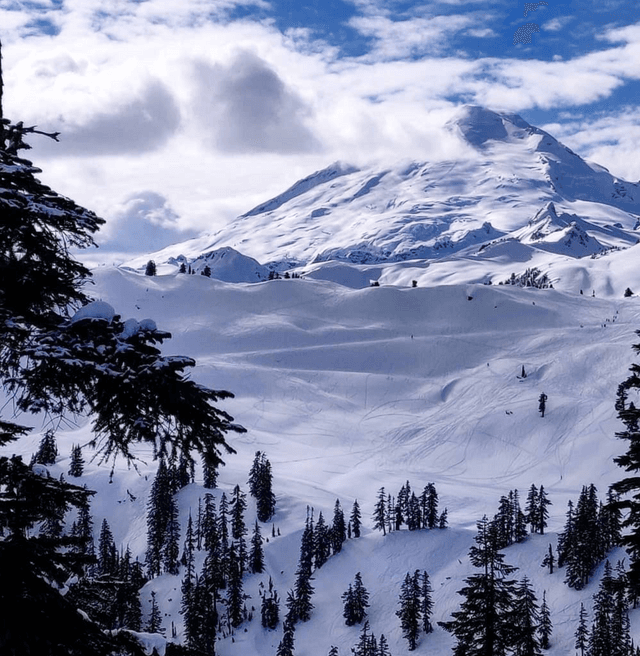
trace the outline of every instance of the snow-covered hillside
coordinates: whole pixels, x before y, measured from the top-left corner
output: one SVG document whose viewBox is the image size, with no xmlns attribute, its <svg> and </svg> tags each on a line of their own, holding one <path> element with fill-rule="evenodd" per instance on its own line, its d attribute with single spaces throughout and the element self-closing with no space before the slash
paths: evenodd
<svg viewBox="0 0 640 656">
<path fill-rule="evenodd" d="M 562 263 L 634 245 L 640 236 L 640 186 L 616 177 L 600 166 L 585 161 L 546 132 L 531 125 L 515 114 L 501 114 L 477 106 L 465 106 L 447 128 L 467 147 L 467 157 L 454 161 L 436 161 L 400 162 L 358 168 L 338 162 L 301 180 L 282 194 L 250 210 L 219 231 L 151 254 L 158 263 L 176 263 L 180 255 L 194 261 L 204 253 L 230 247 L 278 270 L 296 267 L 303 272 L 331 260 L 358 265 L 451 261 L 463 263 L 457 269 L 466 282 L 499 281 L 505 254 L 494 246 L 509 241 L 526 246 L 518 251 L 516 260 L 546 270 Z M 467 261 L 482 261 L 482 278 L 477 277 Z M 143 257 L 129 264 L 135 268 L 144 266 Z"/>
<path fill-rule="evenodd" d="M 603 498 L 609 484 L 622 476 L 611 458 L 625 449 L 614 433 L 621 427 L 614 414 L 615 391 L 633 359 L 631 345 L 640 341 L 634 333 L 640 326 L 640 299 L 592 296 L 590 283 L 583 294 L 492 285 L 457 284 L 411 287 L 409 280 L 399 283 L 399 267 L 395 286 L 352 288 L 326 280 L 296 279 L 247 284 L 176 274 L 148 277 L 117 269 L 98 269 L 91 295 L 112 304 L 123 317 L 153 318 L 174 336 L 163 350 L 196 357 L 198 364 L 192 376 L 212 388 L 231 390 L 237 397 L 222 404 L 248 432 L 230 439 L 238 455 L 228 456 L 220 477 L 220 490 L 228 493 L 238 482 L 243 488 L 256 450 L 264 451 L 272 462 L 277 506 L 274 523 L 282 534 L 266 543 L 267 574 L 247 578 L 248 605 L 259 609 L 258 585 L 271 575 L 282 600 L 292 586 L 307 505 L 330 517 L 337 497 L 347 513 L 356 497 L 362 508 L 366 528 L 361 539 L 352 540 L 315 575 L 312 620 L 296 626 L 296 655 L 322 656 L 335 644 L 346 655 L 358 639 L 359 627 L 345 627 L 340 597 L 359 570 L 371 595 L 369 618 L 373 633 L 387 635 L 393 656 L 407 653 L 395 612 L 401 583 L 407 571 L 428 570 L 434 591 L 434 621 L 446 620 L 459 604 L 462 581 L 472 570 L 467 555 L 478 518 L 496 513 L 500 496 L 517 487 L 523 499 L 530 484 L 544 485 L 552 502 L 549 536 L 536 536 L 505 551 L 507 560 L 530 578 L 540 600 L 545 589 L 555 629 L 549 656 L 571 655 L 581 600 L 589 610 L 597 579 L 579 593 L 563 585 L 563 571 L 550 575 L 539 563 L 562 527 L 568 499 L 576 500 L 582 486 L 594 482 Z M 148 452 L 141 452 L 138 472 L 119 461 L 110 482 L 108 468 L 90 464 L 80 482 L 99 491 L 92 505 L 97 537 L 101 519 L 107 517 L 117 542 L 143 558 L 146 536 L 145 509 L 155 465 Z M 377 491 L 382 485 L 394 495 L 408 479 L 416 490 L 434 481 L 443 507 L 449 510 L 448 530 L 397 532 L 385 537 L 371 529 L 371 515 Z M 274 633 L 261 629 L 258 617 L 215 647 L 221 656 L 272 656 L 283 633 L 280 626 Z M 173 622 L 181 636 L 180 576 L 161 575 L 141 591 L 147 612 L 151 590 L 157 590 L 168 634 Z M 87 425 L 59 431 L 60 461 L 50 469 L 55 476 L 68 470 L 71 445 L 90 441 Z M 449 654 L 454 640 L 439 627 L 433 634 L 422 637 L 415 654 Z M 204 490 L 197 482 L 179 492 L 183 536 L 189 509 L 195 510 Z M 570 221 L 558 205 L 536 221 L 540 225 Z M 638 256 L 619 262 L 619 279 L 633 278 Z M 36 436 L 16 443 L 28 457 L 38 444 Z M 538 397 L 543 391 L 548 397 L 546 417 L 538 414 Z M 636 644 L 640 642 L 640 621 L 633 610 L 632 625 Z M 518 243 L 523 248 L 535 237 L 527 232 Z M 252 524 L 255 510 L 251 505 L 247 524 Z M 348 273 L 372 274 L 352 268 Z"/>
</svg>

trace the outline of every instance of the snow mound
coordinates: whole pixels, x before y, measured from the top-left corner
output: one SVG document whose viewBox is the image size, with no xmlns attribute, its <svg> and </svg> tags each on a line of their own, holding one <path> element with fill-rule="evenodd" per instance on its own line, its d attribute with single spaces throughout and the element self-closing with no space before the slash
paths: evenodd
<svg viewBox="0 0 640 656">
<path fill-rule="evenodd" d="M 206 252 L 191 262 L 191 269 L 197 273 L 202 273 L 207 265 L 210 269 L 212 278 L 226 282 L 256 282 L 268 279 L 269 269 L 261 264 L 256 260 L 229 247 Z"/>
<path fill-rule="evenodd" d="M 115 310 L 112 305 L 103 301 L 93 301 L 84 306 L 75 313 L 71 320 L 71 323 L 75 323 L 79 321 L 87 319 L 94 320 L 104 320 L 111 322 L 114 318 L 116 314 Z"/>
</svg>

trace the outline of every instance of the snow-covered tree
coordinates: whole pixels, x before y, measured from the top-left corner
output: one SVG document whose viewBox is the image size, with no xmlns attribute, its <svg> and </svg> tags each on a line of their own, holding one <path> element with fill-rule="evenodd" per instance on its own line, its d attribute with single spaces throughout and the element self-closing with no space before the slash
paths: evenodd
<svg viewBox="0 0 640 656">
<path fill-rule="evenodd" d="M 343 605 L 343 614 L 346 626 L 352 626 L 363 621 L 366 614 L 366 610 L 369 606 L 369 595 L 362 581 L 361 573 L 357 572 L 353 584 L 350 584 L 347 591 L 342 595 Z"/>
</svg>

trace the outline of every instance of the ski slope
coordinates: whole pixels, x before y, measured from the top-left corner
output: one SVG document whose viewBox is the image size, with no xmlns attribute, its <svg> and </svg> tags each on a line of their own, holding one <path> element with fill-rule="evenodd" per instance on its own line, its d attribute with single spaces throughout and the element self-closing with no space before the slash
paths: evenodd
<svg viewBox="0 0 640 656">
<path fill-rule="evenodd" d="M 625 449 L 614 433 L 622 427 L 615 417 L 614 403 L 617 384 L 626 377 L 640 325 L 640 299 L 497 286 L 458 284 L 411 288 L 410 284 L 356 289 L 330 281 L 307 278 L 244 284 L 176 274 L 148 277 L 111 267 L 96 270 L 90 294 L 113 305 L 124 318 L 151 319 L 174 335 L 163 351 L 197 358 L 192 377 L 213 388 L 230 390 L 237 396 L 221 405 L 249 432 L 228 438 L 238 454 L 227 456 L 216 493 L 230 492 L 237 482 L 247 491 L 246 480 L 256 450 L 264 451 L 272 464 L 277 505 L 274 523 L 282 535 L 271 539 L 271 525 L 264 525 L 267 574 L 248 576 L 244 585 L 257 616 L 215 647 L 219 656 L 274 655 L 283 628 L 270 632 L 260 628 L 258 586 L 271 575 L 282 601 L 293 584 L 307 505 L 330 521 L 338 497 L 348 518 L 354 498 L 359 500 L 366 529 L 314 575 L 313 619 L 296 627 L 296 655 L 323 656 L 333 644 L 349 655 L 361 628 L 344 626 L 340 597 L 359 570 L 372 598 L 368 615 L 373 633 L 387 636 L 393 656 L 408 652 L 395 614 L 400 586 L 407 571 L 427 570 L 434 590 L 434 622 L 446 620 L 459 604 L 463 578 L 472 572 L 467 555 L 478 518 L 496 513 L 500 496 L 518 488 L 523 508 L 529 486 L 543 484 L 552 502 L 548 536 L 535 536 L 506 550 L 506 561 L 530 578 L 540 601 L 545 589 L 555 629 L 549 656 L 571 655 L 580 601 L 589 609 L 597 580 L 578 593 L 562 584 L 563 572 L 549 575 L 539 562 L 563 525 L 567 500 L 576 500 L 583 484 L 595 483 L 603 499 L 609 484 L 622 475 L 611 459 Z M 97 539 L 103 517 L 108 518 L 115 540 L 143 559 L 146 540 L 145 508 L 156 465 L 149 452 L 141 450 L 137 470 L 117 461 L 111 482 L 108 468 L 89 463 L 80 482 L 99 492 L 91 505 Z M 382 485 L 393 496 L 408 479 L 418 493 L 427 482 L 435 482 L 442 508 L 449 508 L 449 529 L 442 531 L 397 532 L 385 537 L 369 528 L 377 491 Z M 157 590 L 168 635 L 173 622 L 180 636 L 180 577 L 164 575 L 151 581 L 141 592 L 147 610 L 151 590 Z M 61 427 L 58 438 L 60 461 L 50 468 L 52 475 L 66 474 L 72 444 L 91 439 L 87 422 Z M 432 635 L 422 636 L 415 654 L 449 654 L 454 640 L 438 626 Z M 189 509 L 195 514 L 203 489 L 197 482 L 179 492 L 183 536 Z M 15 444 L 28 458 L 37 446 L 39 434 Z M 548 394 L 546 417 L 537 413 L 540 392 Z M 631 616 L 636 644 L 640 641 L 640 623 L 635 610 Z M 253 524 L 256 512 L 250 500 L 247 527 Z"/>
</svg>

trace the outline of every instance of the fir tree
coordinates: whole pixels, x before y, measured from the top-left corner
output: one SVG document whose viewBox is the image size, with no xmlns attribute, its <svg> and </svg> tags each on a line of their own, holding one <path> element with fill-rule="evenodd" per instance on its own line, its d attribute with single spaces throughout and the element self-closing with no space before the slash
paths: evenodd
<svg viewBox="0 0 640 656">
<path fill-rule="evenodd" d="M 244 619 L 243 613 L 244 601 L 244 593 L 242 577 L 242 568 L 240 562 L 240 558 L 236 548 L 235 543 L 232 543 L 229 550 L 229 570 L 226 599 L 227 603 L 227 613 L 228 621 L 232 627 L 237 628 L 241 625 Z"/>
<path fill-rule="evenodd" d="M 391 654 L 386 637 L 382 633 L 379 640 L 378 651 L 377 656 L 391 656 Z"/>
<path fill-rule="evenodd" d="M 276 656 L 294 656 L 294 633 L 295 629 L 294 624 L 285 622 L 283 629 L 283 637 L 279 644 L 276 652 Z"/>
<path fill-rule="evenodd" d="M 515 589 L 515 598 L 513 606 L 514 634 L 510 646 L 514 656 L 540 656 L 541 652 L 538 634 L 540 629 L 540 615 L 536 597 L 530 585 L 529 579 L 525 576 Z"/>
<path fill-rule="evenodd" d="M 157 272 L 157 269 L 156 264 L 153 260 L 149 260 L 146 265 L 145 268 L 145 275 L 148 276 L 153 277 L 151 276 L 156 276 Z"/>
<path fill-rule="evenodd" d="M 162 569 L 163 551 L 168 524 L 171 518 L 172 510 L 174 506 L 171 493 L 169 477 L 165 460 L 161 458 L 151 489 L 148 503 L 147 520 L 147 543 L 146 560 L 148 576 L 153 577 L 159 575 Z"/>
<path fill-rule="evenodd" d="M 71 455 L 70 464 L 68 472 L 69 476 L 76 477 L 80 477 L 83 475 L 84 467 L 84 460 L 82 455 L 82 451 L 80 445 L 74 445 L 72 448 Z"/>
<path fill-rule="evenodd" d="M 117 568 L 117 552 L 109 524 L 105 518 L 102 523 L 99 539 L 98 548 L 98 573 L 103 576 L 115 575 Z"/>
<path fill-rule="evenodd" d="M 580 656 L 585 656 L 585 652 L 587 648 L 588 644 L 589 633 L 587 625 L 587 615 L 583 603 L 581 603 L 578 624 L 578 626 L 574 635 L 575 639 L 575 649 L 580 652 Z"/>
<path fill-rule="evenodd" d="M 547 395 L 543 392 L 544 393 L 541 393 L 538 400 L 539 404 L 539 408 L 538 409 L 540 413 L 542 418 L 544 418 L 545 414 L 546 408 Z"/>
<path fill-rule="evenodd" d="M 573 502 L 569 499 L 564 530 L 559 534 L 557 546 L 558 559 L 557 563 L 558 567 L 562 567 L 568 557 L 573 551 L 575 543 L 575 528 L 574 507 Z"/>
<path fill-rule="evenodd" d="M 369 606 L 369 594 L 363 584 L 360 572 L 355 575 L 354 583 L 349 585 L 348 589 L 342 596 L 344 606 L 343 614 L 346 626 L 352 626 L 363 621 L 366 614 L 366 610 Z"/>
<path fill-rule="evenodd" d="M 611 567 L 607 560 L 598 592 L 593 597 L 593 620 L 588 642 L 587 656 L 610 656 L 617 652 L 615 645 L 619 637 L 613 634 L 612 618 L 614 610 L 614 603 Z"/>
<path fill-rule="evenodd" d="M 258 521 L 256 520 L 251 541 L 251 549 L 249 555 L 249 569 L 251 573 L 262 573 L 264 570 L 264 554 L 262 542 L 262 538 Z"/>
<path fill-rule="evenodd" d="M 540 506 L 539 499 L 539 493 L 537 488 L 533 483 L 529 490 L 525 507 L 525 515 L 530 526 L 531 533 L 539 533 L 539 510 Z"/>
<path fill-rule="evenodd" d="M 314 532 L 314 558 L 316 568 L 321 568 L 327 561 L 331 554 L 331 549 L 332 545 L 330 531 L 325 522 L 322 511 L 320 511 Z"/>
<path fill-rule="evenodd" d="M 344 515 L 339 500 L 336 500 L 334 508 L 333 522 L 331 531 L 332 547 L 334 553 L 338 553 L 342 550 L 342 546 L 346 539 L 346 525 Z"/>
<path fill-rule="evenodd" d="M 350 524 L 352 528 L 352 533 L 354 538 L 360 538 L 361 534 L 361 513 L 357 499 L 353 503 L 352 511 L 350 517 Z"/>
<path fill-rule="evenodd" d="M 545 650 L 550 647 L 550 640 L 552 633 L 552 625 L 549 607 L 546 601 L 546 591 L 543 591 L 542 603 L 540 607 L 540 620 L 538 630 L 538 635 L 540 643 L 540 647 Z"/>
<path fill-rule="evenodd" d="M 378 496 L 373 515 L 374 525 L 374 529 L 381 530 L 385 536 L 386 534 L 387 512 L 387 502 L 385 488 L 382 486 L 378 492 Z"/>
<path fill-rule="evenodd" d="M 267 522 L 272 518 L 275 512 L 276 499 L 272 489 L 272 477 L 271 464 L 263 452 L 257 451 L 249 475 L 249 486 L 250 494 L 255 498 L 258 518 L 262 522 Z"/>
<path fill-rule="evenodd" d="M 205 265 L 205 266 L 201 272 L 201 275 L 210 278 L 212 273 L 211 269 L 209 265 Z"/>
<path fill-rule="evenodd" d="M 415 650 L 420 630 L 421 613 L 420 602 L 420 595 L 421 591 L 418 569 L 413 576 L 408 572 L 402 585 L 399 603 L 400 608 L 395 613 L 400 619 L 403 636 L 408 642 L 410 651 Z"/>
<path fill-rule="evenodd" d="M 485 517 L 478 524 L 478 534 L 475 539 L 477 546 L 472 546 L 469 553 L 471 563 L 482 571 L 465 579 L 466 586 L 458 592 L 465 598 L 459 611 L 452 613 L 453 620 L 441 624 L 444 628 L 453 634 L 457 641 L 454 651 L 455 655 L 476 656 L 505 656 L 510 648 L 513 632 L 513 608 L 515 593 L 515 582 L 507 577 L 517 569 L 504 563 L 504 556 L 497 547 L 499 543 L 496 526 Z"/>
<path fill-rule="evenodd" d="M 422 618 L 422 628 L 425 633 L 430 633 L 433 631 L 433 627 L 431 623 L 431 617 L 433 608 L 432 591 L 428 574 L 425 570 L 421 578 L 421 595 L 420 610 Z"/>
<path fill-rule="evenodd" d="M 425 487 L 421 496 L 421 500 L 423 520 L 423 527 L 430 529 L 436 528 L 438 521 L 438 495 L 434 483 L 428 483 Z"/>
<path fill-rule="evenodd" d="M 448 510 L 446 507 L 440 515 L 438 522 L 438 528 L 441 529 L 446 529 L 448 524 Z"/>
<path fill-rule="evenodd" d="M 193 569 L 194 565 L 195 538 L 194 534 L 191 510 L 189 513 L 182 554 L 180 558 L 180 564 L 188 569 Z"/>
<path fill-rule="evenodd" d="M 541 564 L 542 567 L 548 567 L 550 574 L 553 574 L 555 562 L 555 559 L 551 543 L 549 544 L 548 551 L 543 560 Z"/>
<path fill-rule="evenodd" d="M 544 531 L 547 526 L 547 520 L 549 516 L 549 512 L 546 506 L 552 505 L 552 502 L 548 499 L 543 485 L 540 485 L 539 493 L 538 506 L 537 529 L 540 534 L 544 534 Z"/>
<path fill-rule="evenodd" d="M 52 430 L 48 430 L 41 440 L 37 451 L 34 457 L 33 462 L 45 465 L 50 465 L 54 464 L 58 455 L 57 442 L 56 444 L 55 434 Z"/>
<path fill-rule="evenodd" d="M 179 269 L 179 273 L 183 274 L 187 273 L 186 265 L 184 261 L 182 262 L 181 263 Z"/>
<path fill-rule="evenodd" d="M 272 580 L 270 576 L 268 587 L 268 591 L 262 595 L 261 614 L 261 623 L 263 628 L 272 630 L 276 628 L 279 622 L 279 600 L 276 589 L 274 589 Z"/>
<path fill-rule="evenodd" d="M 174 575 L 178 574 L 179 570 L 179 554 L 180 526 L 178 518 L 178 508 L 177 503 L 172 495 L 168 498 L 167 519 L 164 538 L 162 549 L 162 559 L 164 572 Z"/>
<path fill-rule="evenodd" d="M 327 656 L 339 656 L 339 651 L 337 647 L 335 646 L 331 646 Z"/>
<path fill-rule="evenodd" d="M 164 634 L 162 627 L 162 619 L 160 610 L 156 598 L 156 591 L 151 591 L 150 611 L 149 618 L 146 627 L 146 631 L 149 633 L 155 633 Z"/>
</svg>

